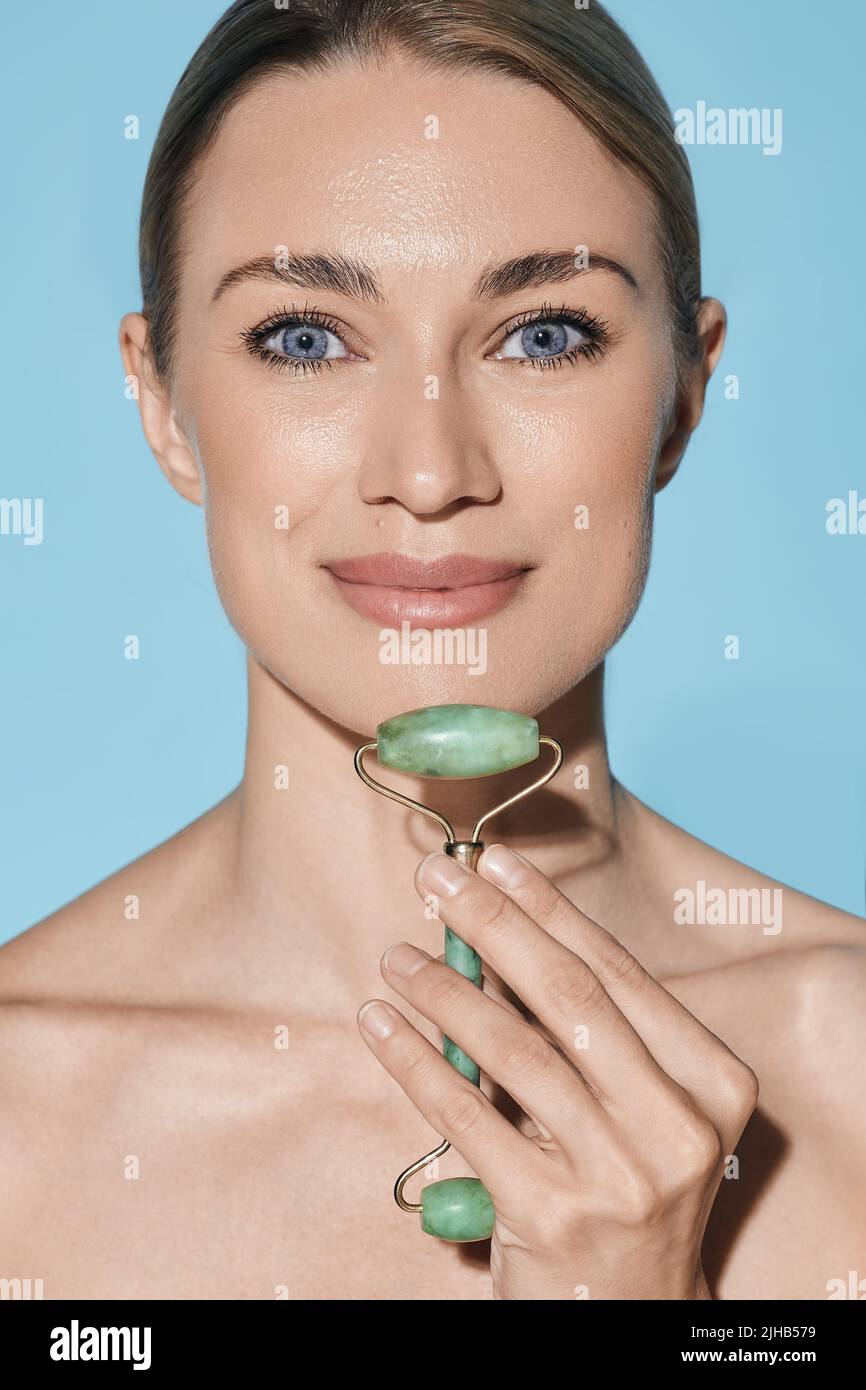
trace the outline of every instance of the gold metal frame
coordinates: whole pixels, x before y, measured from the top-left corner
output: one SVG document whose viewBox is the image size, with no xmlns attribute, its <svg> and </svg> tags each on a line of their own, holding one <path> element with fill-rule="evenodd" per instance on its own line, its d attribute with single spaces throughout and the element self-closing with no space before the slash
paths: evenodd
<svg viewBox="0 0 866 1390">
<path fill-rule="evenodd" d="M 475 824 L 470 841 L 458 840 L 449 821 L 438 812 L 414 799 L 387 787 L 369 775 L 363 765 L 363 754 L 377 747 L 377 741 L 367 742 L 357 749 L 354 758 L 355 769 L 362 781 L 377 792 L 433 819 L 443 828 L 448 838 L 443 849 L 473 871 L 484 846 L 479 837 L 483 826 L 493 817 L 549 782 L 560 768 L 563 760 L 563 748 L 555 738 L 539 734 L 539 742 L 553 747 L 555 755 L 553 765 L 546 773 L 531 784 L 485 813 Z M 450 1142 L 443 1138 L 435 1149 L 417 1160 L 400 1174 L 394 1185 L 394 1199 L 404 1211 L 418 1213 L 422 1211 L 422 1204 L 407 1202 L 403 1196 L 403 1189 L 410 1178 L 449 1149 Z"/>
</svg>

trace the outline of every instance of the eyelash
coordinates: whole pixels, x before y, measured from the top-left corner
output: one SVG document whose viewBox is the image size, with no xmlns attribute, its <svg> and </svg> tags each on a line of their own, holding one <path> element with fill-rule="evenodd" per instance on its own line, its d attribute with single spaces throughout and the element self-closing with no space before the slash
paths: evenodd
<svg viewBox="0 0 866 1390">
<path fill-rule="evenodd" d="M 573 309 L 564 304 L 557 308 L 545 301 L 538 310 L 529 312 L 514 322 L 509 321 L 503 335 L 506 339 L 530 324 L 552 322 L 563 323 L 576 329 L 584 335 L 585 341 L 554 357 L 506 359 L 520 365 L 542 370 L 556 368 L 575 361 L 581 357 L 593 362 L 604 355 L 610 343 L 610 332 L 608 323 L 600 317 L 589 313 L 586 309 Z"/>
<path fill-rule="evenodd" d="M 551 369 L 574 363 L 582 357 L 589 361 L 599 360 L 607 350 L 610 338 L 609 327 L 605 321 L 583 309 L 573 309 L 566 305 L 555 308 L 546 301 L 537 310 L 526 313 L 513 322 L 509 321 L 503 331 L 503 341 L 522 329 L 534 323 L 562 322 L 584 334 L 585 341 L 556 356 L 500 359 L 535 369 Z M 321 311 L 305 305 L 303 312 L 282 308 L 254 327 L 241 332 L 240 337 L 251 354 L 278 372 L 287 368 L 295 372 L 320 371 L 323 367 L 332 368 L 340 358 L 307 359 L 276 354 L 264 344 L 279 330 L 303 326 L 308 324 L 323 328 L 340 337 L 342 326 Z"/>
<path fill-rule="evenodd" d="M 267 339 L 280 330 L 309 324 L 326 329 L 337 336 L 341 336 L 341 325 L 314 307 L 309 308 L 305 305 L 302 313 L 284 308 L 274 313 L 261 323 L 253 328 L 242 331 L 240 337 L 251 354 L 273 369 L 279 371 L 288 368 L 296 372 L 319 371 L 323 366 L 332 367 L 335 359 L 314 359 L 292 358 L 274 353 L 265 346 Z"/>
</svg>

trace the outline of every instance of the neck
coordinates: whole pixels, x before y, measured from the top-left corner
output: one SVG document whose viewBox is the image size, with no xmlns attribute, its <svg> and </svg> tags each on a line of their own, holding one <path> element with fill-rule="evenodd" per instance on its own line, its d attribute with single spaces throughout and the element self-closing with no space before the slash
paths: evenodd
<svg viewBox="0 0 866 1390">
<path fill-rule="evenodd" d="M 441 924 L 427 917 L 412 884 L 415 867 L 424 855 L 443 846 L 444 833 L 434 821 L 378 794 L 359 780 L 352 765 L 355 748 L 375 737 L 375 729 L 352 732 L 332 723 L 277 682 L 259 663 L 249 657 L 249 724 L 243 782 L 224 805 L 228 843 L 224 862 L 231 913 L 246 923 L 259 960 L 279 970 L 290 956 L 315 966 L 317 977 L 351 986 L 378 976 L 378 956 L 394 940 L 408 936 L 435 954 L 441 951 Z M 565 748 L 563 765 L 553 782 L 487 823 L 481 835 L 488 844 L 501 840 L 528 857 L 561 887 L 575 874 L 581 887 L 577 899 L 590 914 L 603 904 L 610 915 L 622 853 L 618 817 L 622 793 L 610 776 L 602 710 L 602 666 L 538 717 L 540 730 L 557 738 Z M 373 749 L 365 757 L 365 767 L 375 779 L 443 813 L 459 838 L 467 838 L 477 817 L 539 777 L 554 753 L 544 744 L 538 762 L 491 778 L 453 781 L 414 778 L 378 767 Z"/>
</svg>

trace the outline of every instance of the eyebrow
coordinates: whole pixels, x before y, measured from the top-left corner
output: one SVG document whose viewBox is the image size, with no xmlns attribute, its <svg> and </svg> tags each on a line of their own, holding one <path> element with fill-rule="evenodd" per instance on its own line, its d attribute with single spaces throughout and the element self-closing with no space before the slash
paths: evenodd
<svg viewBox="0 0 866 1390">
<path fill-rule="evenodd" d="M 558 252 L 538 251 L 486 268 L 479 277 L 473 289 L 473 297 L 480 300 L 490 300 L 506 296 L 526 288 L 553 282 L 564 282 L 596 270 L 603 270 L 619 275 L 633 290 L 638 290 L 638 282 L 632 273 L 619 262 L 609 256 L 587 251 L 584 258 L 588 264 L 578 264 L 577 248 Z"/>
<path fill-rule="evenodd" d="M 278 258 L 263 256 L 252 259 L 226 273 L 218 283 L 211 302 L 216 302 L 229 287 L 250 280 L 262 280 L 308 289 L 327 289 L 345 297 L 383 305 L 388 302 L 373 270 L 358 259 L 337 255 L 288 253 Z M 472 287 L 472 298 L 481 301 L 495 300 L 528 288 L 555 282 L 561 283 L 596 270 L 602 270 L 619 275 L 634 291 L 639 289 L 637 279 L 625 266 L 611 257 L 593 252 L 585 253 L 586 264 L 579 264 L 575 249 L 557 252 L 537 251 L 485 267 Z"/>
</svg>

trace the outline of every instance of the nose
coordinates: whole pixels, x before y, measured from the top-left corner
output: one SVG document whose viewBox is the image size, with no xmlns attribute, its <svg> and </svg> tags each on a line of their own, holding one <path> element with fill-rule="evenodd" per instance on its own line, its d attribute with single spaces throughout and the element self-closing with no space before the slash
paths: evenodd
<svg viewBox="0 0 866 1390">
<path fill-rule="evenodd" d="M 358 490 L 363 501 L 370 504 L 397 503 L 416 515 L 433 516 L 464 505 L 495 502 L 501 491 L 501 482 L 488 441 L 484 438 L 480 411 L 473 409 L 457 382 L 419 374 L 415 383 L 402 380 L 398 394 L 391 394 L 380 417 L 370 427 L 370 439 L 358 477 Z"/>
</svg>

